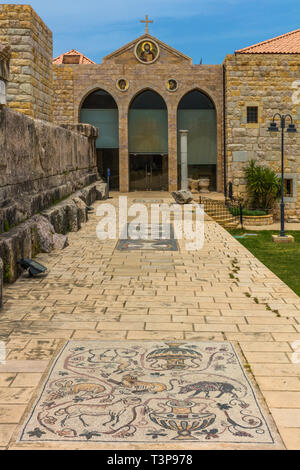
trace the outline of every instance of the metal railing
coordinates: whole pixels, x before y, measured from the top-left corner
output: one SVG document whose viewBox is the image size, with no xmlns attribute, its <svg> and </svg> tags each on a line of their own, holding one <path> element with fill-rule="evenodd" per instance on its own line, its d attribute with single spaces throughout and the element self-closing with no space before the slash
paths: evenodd
<svg viewBox="0 0 300 470">
<path fill-rule="evenodd" d="M 216 222 L 225 227 L 231 228 L 240 227 L 243 229 L 243 205 L 241 200 L 234 199 L 216 200 L 201 196 L 200 197 L 200 204 L 203 205 L 205 213 L 216 221 Z"/>
</svg>

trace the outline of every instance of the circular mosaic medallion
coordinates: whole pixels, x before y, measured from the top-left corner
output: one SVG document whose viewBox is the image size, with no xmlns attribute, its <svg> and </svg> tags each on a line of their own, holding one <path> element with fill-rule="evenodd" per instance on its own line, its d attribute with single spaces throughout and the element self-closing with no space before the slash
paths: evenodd
<svg viewBox="0 0 300 470">
<path fill-rule="evenodd" d="M 168 91 L 173 92 L 177 91 L 178 87 L 178 83 L 177 80 L 173 79 L 169 79 L 167 83 L 167 87 Z"/>
<path fill-rule="evenodd" d="M 126 79 L 122 78 L 120 79 L 118 79 L 117 82 L 116 87 L 117 85 L 118 90 L 123 92 L 127 91 L 129 87 L 129 83 Z"/>
<path fill-rule="evenodd" d="M 138 42 L 135 48 L 135 55 L 136 57 L 141 63 L 146 64 L 152 64 L 158 59 L 160 52 L 159 46 L 152 40 L 140 40 L 142 41 Z"/>
</svg>

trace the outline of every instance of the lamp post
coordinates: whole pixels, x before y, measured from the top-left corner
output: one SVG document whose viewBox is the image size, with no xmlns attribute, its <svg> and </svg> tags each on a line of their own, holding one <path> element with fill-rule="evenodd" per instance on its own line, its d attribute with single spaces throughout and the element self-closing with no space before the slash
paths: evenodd
<svg viewBox="0 0 300 470">
<path fill-rule="evenodd" d="M 280 120 L 281 136 L 281 202 L 280 206 L 281 218 L 281 222 L 280 237 L 286 237 L 285 228 L 285 213 L 284 192 L 284 130 L 286 127 L 286 121 L 288 117 L 291 122 L 288 127 L 287 130 L 288 133 L 293 133 L 297 132 L 296 128 L 293 122 L 292 116 L 290 114 L 282 115 L 279 113 L 275 113 L 268 129 L 268 131 L 273 132 L 278 132 L 279 130 L 276 122 L 275 121 L 276 117 L 278 116 Z"/>
</svg>

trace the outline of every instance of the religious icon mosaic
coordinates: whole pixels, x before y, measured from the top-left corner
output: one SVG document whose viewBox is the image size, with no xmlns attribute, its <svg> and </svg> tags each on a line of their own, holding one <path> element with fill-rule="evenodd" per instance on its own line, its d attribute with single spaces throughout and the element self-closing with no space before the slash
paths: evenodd
<svg viewBox="0 0 300 470">
<path fill-rule="evenodd" d="M 117 82 L 116 87 L 117 85 L 118 90 L 124 92 L 128 90 L 129 88 L 129 83 L 126 79 L 122 78 L 120 79 L 118 79 Z"/>
<path fill-rule="evenodd" d="M 167 83 L 167 87 L 168 91 L 173 92 L 177 91 L 178 87 L 178 83 L 177 80 L 173 79 L 169 79 Z"/>
<path fill-rule="evenodd" d="M 137 59 L 141 62 L 145 64 L 151 64 L 155 62 L 158 58 L 160 52 L 158 44 L 152 40 L 143 40 L 139 42 L 138 42 L 135 49 L 135 54 Z"/>
</svg>

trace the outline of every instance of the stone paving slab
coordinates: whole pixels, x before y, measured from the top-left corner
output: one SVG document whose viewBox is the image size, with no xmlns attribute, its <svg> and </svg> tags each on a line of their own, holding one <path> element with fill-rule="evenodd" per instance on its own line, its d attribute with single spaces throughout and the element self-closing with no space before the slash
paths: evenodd
<svg viewBox="0 0 300 470">
<path fill-rule="evenodd" d="M 252 372 L 266 400 L 286 447 L 290 449 L 300 449 L 300 409 L 299 402 L 300 364 L 292 363 L 293 343 L 300 340 L 300 300 L 298 296 L 214 221 L 206 221 L 204 248 L 197 252 L 186 252 L 184 241 L 179 241 L 179 252 L 120 252 L 116 250 L 116 241 L 101 242 L 94 236 L 98 221 L 95 211 L 82 230 L 69 236 L 70 246 L 63 251 L 37 255 L 37 260 L 48 267 L 48 277 L 29 279 L 22 276 L 15 284 L 4 287 L 4 305 L 0 313 L 0 340 L 5 342 L 8 354 L 8 363 L 0 366 L 0 410 L 8 406 L 7 412 L 14 422 L 0 423 L 0 447 L 7 447 L 22 408 L 38 390 L 38 376 L 45 371 L 55 354 L 59 340 L 168 340 L 231 341 L 238 342 L 247 362 L 247 369 Z M 149 194 L 140 197 L 148 200 Z M 112 203 L 117 205 L 117 200 L 113 199 Z M 138 198 L 136 194 L 129 197 Z M 10 449 L 14 446 L 12 439 Z"/>
</svg>

